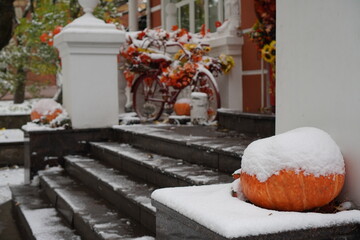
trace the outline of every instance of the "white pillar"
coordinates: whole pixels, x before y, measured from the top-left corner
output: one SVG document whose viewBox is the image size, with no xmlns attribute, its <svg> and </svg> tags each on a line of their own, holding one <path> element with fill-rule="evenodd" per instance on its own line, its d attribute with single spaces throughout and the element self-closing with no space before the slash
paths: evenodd
<svg viewBox="0 0 360 240">
<path fill-rule="evenodd" d="M 138 16 L 137 18 L 138 10 L 138 4 L 137 0 L 129 0 L 128 3 L 128 8 L 129 26 L 129 31 L 138 31 Z"/>
<path fill-rule="evenodd" d="M 54 44 L 59 50 L 63 68 L 63 96 L 64 106 L 69 114 L 71 119 L 73 128 L 77 129 L 84 128 L 96 128 L 109 127 L 118 123 L 118 95 L 117 56 L 120 46 L 124 41 L 124 33 L 116 29 L 115 25 L 106 23 L 92 15 L 93 10 L 99 1 L 97 0 L 78 0 L 84 9 L 85 15 L 77 19 L 65 27 L 62 32 L 55 37 Z"/>
<path fill-rule="evenodd" d="M 243 38 L 241 37 L 224 36 L 222 37 L 216 38 L 209 41 L 209 43 L 212 49 L 211 54 L 215 56 L 219 56 L 221 54 L 225 54 L 233 57 L 235 64 L 234 66 L 228 74 L 224 74 L 217 79 L 221 98 L 221 103 L 223 108 L 229 108 L 242 111 L 243 109 L 243 96 L 242 73 L 242 52 Z"/>
<path fill-rule="evenodd" d="M 148 0 L 146 4 L 146 18 L 147 28 L 151 28 L 151 5 L 150 0 Z"/>
<path fill-rule="evenodd" d="M 211 54 L 215 56 L 222 54 L 231 55 L 234 59 L 235 65 L 229 73 L 218 78 L 218 83 L 220 92 L 222 107 L 243 111 L 243 97 L 242 74 L 242 53 L 243 37 L 238 36 L 238 30 L 240 26 L 240 0 L 225 0 L 225 17 L 227 20 L 222 26 L 218 28 L 216 33 L 213 34 L 213 38 L 208 41 L 212 49 Z"/>
<path fill-rule="evenodd" d="M 166 30 L 169 31 L 171 30 L 172 26 L 177 25 L 176 5 L 173 3 L 168 3 L 165 10 L 166 12 Z"/>
</svg>

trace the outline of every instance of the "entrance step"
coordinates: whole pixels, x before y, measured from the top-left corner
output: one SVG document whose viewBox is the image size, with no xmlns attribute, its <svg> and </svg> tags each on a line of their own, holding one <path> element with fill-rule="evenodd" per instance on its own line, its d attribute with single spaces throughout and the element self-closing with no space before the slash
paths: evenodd
<svg viewBox="0 0 360 240">
<path fill-rule="evenodd" d="M 122 170 L 132 175 L 142 179 L 159 187 L 172 187 L 192 185 L 203 185 L 223 183 L 228 183 L 233 181 L 232 177 L 228 174 L 221 173 L 211 168 L 189 163 L 181 159 L 177 159 L 156 154 L 146 150 L 135 148 L 128 144 L 121 144 L 113 142 L 90 142 L 90 153 L 97 159 L 104 161 L 119 170 Z"/>
<path fill-rule="evenodd" d="M 23 237 L 30 240 L 46 240 L 50 239 L 65 240 L 82 240 L 62 219 L 55 209 L 47 200 L 43 195 L 42 191 L 36 187 L 28 186 L 14 186 L 10 188 L 13 196 L 13 207 L 15 211 L 17 219 L 21 226 Z"/>
<path fill-rule="evenodd" d="M 43 175 L 40 177 L 41 181 L 41 186 L 51 200 L 53 204 L 71 226 L 75 228 L 84 239 L 99 239 L 103 240 L 108 239 L 132 239 L 151 235 L 139 223 L 118 211 L 99 196 L 95 194 L 78 181 L 71 178 L 64 173 L 59 172 Z"/>
<path fill-rule="evenodd" d="M 184 160 L 191 163 L 206 166 L 215 169 L 221 172 L 231 173 L 240 168 L 241 164 L 241 158 L 246 147 L 253 141 L 259 138 L 258 136 L 242 134 L 234 131 L 217 131 L 216 126 L 183 126 L 131 125 L 129 126 L 114 126 L 116 140 L 123 143 L 127 143 L 133 146 L 147 150 L 158 154 L 180 159 Z"/>
<path fill-rule="evenodd" d="M 275 114 L 263 114 L 245 113 L 241 111 L 229 109 L 218 109 L 218 117 L 219 127 L 222 128 L 233 130 L 243 133 L 253 134 L 265 137 L 275 135 Z"/>
<path fill-rule="evenodd" d="M 120 211 L 131 217 L 143 225 L 147 229 L 154 233 L 155 233 L 155 209 L 151 204 L 150 196 L 155 187 L 143 181 L 133 178 L 118 170 L 114 169 L 95 160 L 84 156 L 65 156 L 65 169 L 70 175 L 78 179 L 88 187 L 97 193 L 109 202 Z"/>
</svg>

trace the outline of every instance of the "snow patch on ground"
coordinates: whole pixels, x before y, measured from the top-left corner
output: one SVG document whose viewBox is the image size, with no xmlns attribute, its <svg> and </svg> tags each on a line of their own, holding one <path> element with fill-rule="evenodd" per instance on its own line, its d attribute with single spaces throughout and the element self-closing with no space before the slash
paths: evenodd
<svg viewBox="0 0 360 240">
<path fill-rule="evenodd" d="M 0 168 L 0 205 L 1 205 L 11 200 L 12 196 L 11 197 L 11 192 L 8 185 L 16 185 L 23 184 L 24 182 L 24 169 L 22 168 L 15 168 L 11 169 L 7 167 L 5 168 Z M 0 233 L 3 229 L 5 224 L 0 221 Z"/>
<path fill-rule="evenodd" d="M 230 238 L 249 236 L 253 236 L 295 230 L 324 227 L 329 227 L 344 224 L 353 223 L 360 224 L 360 210 L 354 210 L 344 211 L 333 214 L 329 214 L 297 212 L 283 212 L 272 210 L 264 209 L 231 196 L 231 184 L 220 184 L 214 185 L 191 187 L 169 188 L 156 190 L 151 196 L 153 199 L 195 221 L 209 229 L 225 237 Z"/>
<path fill-rule="evenodd" d="M 7 129 L 9 130 L 3 129 L 5 130 L 0 130 L 0 143 L 11 142 L 23 142 L 24 140 L 24 132 L 18 129 Z"/>
<path fill-rule="evenodd" d="M 11 185 L 20 185 L 24 183 L 24 169 L 22 168 L 17 168 L 11 169 L 7 167 L 5 168 L 0 168 L 0 205 L 10 200 L 11 198 L 11 194 L 10 190 L 8 186 Z"/>
<path fill-rule="evenodd" d="M 24 183 L 24 169 L 22 168 L 10 168 L 6 167 L 4 168 L 0 168 L 0 188 L 1 186 L 14 185 L 19 185 Z"/>
<path fill-rule="evenodd" d="M 24 103 L 18 104 L 14 104 L 12 100 L 10 101 L 0 101 L 0 115 L 21 115 L 30 114 L 31 110 L 33 105 L 41 99 L 31 99 L 29 100 L 25 100 Z"/>
</svg>

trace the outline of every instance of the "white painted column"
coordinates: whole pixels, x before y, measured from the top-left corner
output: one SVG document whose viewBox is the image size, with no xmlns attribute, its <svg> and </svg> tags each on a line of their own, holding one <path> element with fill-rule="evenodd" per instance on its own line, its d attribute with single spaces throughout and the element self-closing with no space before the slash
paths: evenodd
<svg viewBox="0 0 360 240">
<path fill-rule="evenodd" d="M 147 28 L 149 28 L 150 29 L 152 24 L 151 23 L 151 5 L 150 0 L 147 0 L 146 7 L 146 18 Z"/>
<path fill-rule="evenodd" d="M 166 30 L 169 31 L 171 30 L 172 26 L 177 25 L 176 5 L 173 3 L 168 3 L 165 10 L 166 12 Z"/>
<path fill-rule="evenodd" d="M 109 127 L 118 123 L 118 93 L 117 56 L 121 43 L 123 43 L 125 38 L 124 33 L 116 29 L 115 25 L 111 24 L 107 24 L 103 21 L 94 17 L 91 13 L 99 1 L 97 0 L 78 0 L 84 9 L 85 15 L 77 19 L 65 27 L 62 32 L 55 37 L 54 44 L 59 50 L 63 68 L 63 98 L 64 106 L 69 114 L 71 119 L 73 128 L 77 129 L 86 128 L 96 128 Z"/>
<path fill-rule="evenodd" d="M 129 26 L 129 31 L 138 31 L 138 15 L 137 17 L 138 11 L 138 4 L 137 0 L 129 0 L 128 3 L 128 8 Z"/>
<path fill-rule="evenodd" d="M 360 150 L 359 146 L 360 140 L 360 92 L 360 50 L 359 46 L 360 38 L 360 0 L 348 0 L 344 1 L 332 0 L 303 1 L 291 0 L 278 0 L 277 5 L 277 13 L 276 88 L 276 132 L 281 133 L 297 127 L 310 126 L 321 128 L 330 134 L 340 147 L 345 159 L 346 171 L 345 188 L 343 192 L 344 199 L 354 201 L 360 207 Z"/>
<path fill-rule="evenodd" d="M 225 17 L 227 20 L 222 26 L 218 28 L 216 33 L 213 34 L 213 38 L 208 42 L 212 49 L 211 54 L 215 56 L 222 54 L 231 55 L 234 59 L 235 65 L 231 71 L 227 74 L 225 74 L 217 79 L 219 87 L 222 106 L 224 108 L 229 108 L 242 111 L 243 109 L 243 96 L 242 73 L 242 53 L 243 37 L 238 35 L 238 29 L 241 23 L 240 16 L 240 4 L 239 0 L 225 0 Z"/>
<path fill-rule="evenodd" d="M 219 56 L 221 54 L 231 55 L 234 59 L 235 65 L 228 74 L 224 74 L 217 78 L 220 93 L 221 101 L 222 108 L 227 108 L 243 111 L 243 95 L 242 72 L 242 53 L 243 37 L 225 36 L 217 38 L 213 39 L 209 42 L 212 49 L 211 54 L 215 56 Z"/>
</svg>

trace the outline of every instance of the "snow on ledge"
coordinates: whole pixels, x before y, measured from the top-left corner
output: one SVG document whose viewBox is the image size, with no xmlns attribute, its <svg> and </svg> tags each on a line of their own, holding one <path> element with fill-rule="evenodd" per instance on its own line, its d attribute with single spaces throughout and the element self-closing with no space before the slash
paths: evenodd
<svg viewBox="0 0 360 240">
<path fill-rule="evenodd" d="M 360 210 L 354 210 L 344 211 L 333 214 L 310 213 L 294 212 L 286 212 L 264 209 L 230 196 L 231 184 L 221 184 L 219 185 L 214 185 L 190 187 L 170 188 L 161 189 L 154 191 L 151 197 L 155 200 L 164 205 L 199 223 L 209 229 L 227 238 L 232 238 L 275 233 L 287 231 L 302 230 L 313 228 L 328 227 L 342 225 L 352 223 L 360 223 Z"/>
<path fill-rule="evenodd" d="M 8 129 L 4 130 L 0 130 L 0 143 L 4 143 L 23 142 L 24 140 L 24 132 L 18 129 Z"/>
<path fill-rule="evenodd" d="M 35 123 L 31 122 L 27 122 L 27 124 L 23 125 L 22 128 L 23 130 L 28 132 L 41 131 L 50 131 L 65 130 L 65 127 L 59 127 L 53 128 L 48 125 L 39 125 Z"/>
</svg>

